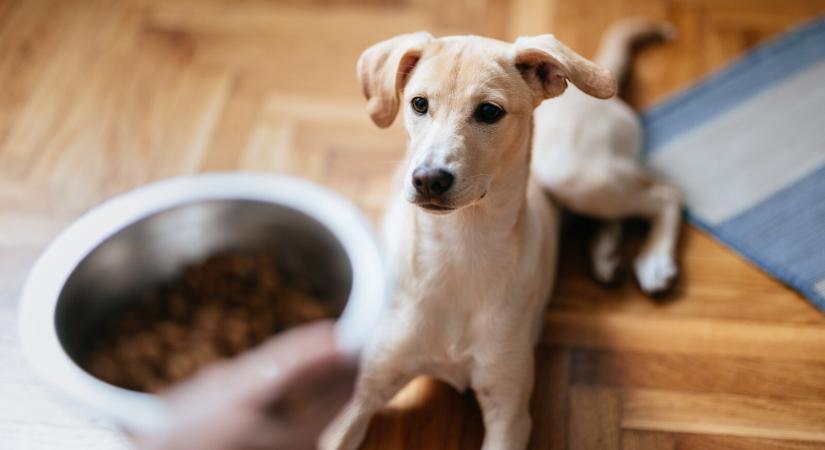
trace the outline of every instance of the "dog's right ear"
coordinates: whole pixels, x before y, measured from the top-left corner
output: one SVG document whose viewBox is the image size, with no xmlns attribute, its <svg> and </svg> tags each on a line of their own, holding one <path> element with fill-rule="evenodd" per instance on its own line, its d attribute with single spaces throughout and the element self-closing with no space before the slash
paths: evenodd
<svg viewBox="0 0 825 450">
<path fill-rule="evenodd" d="M 585 93 L 597 98 L 604 99 L 614 96 L 617 91 L 616 81 L 610 71 L 601 67 L 581 56 L 559 41 L 552 35 L 547 34 L 538 36 L 518 38 L 514 44 L 515 60 L 516 66 L 529 86 L 538 93 L 541 100 L 561 95 L 566 89 L 568 80 Z"/>
<path fill-rule="evenodd" d="M 411 73 L 421 56 L 421 50 L 424 45 L 433 39 L 432 34 L 425 32 L 418 32 L 397 36 L 378 43 L 365 50 L 360 57 L 357 64 L 357 73 L 362 86 L 363 92 L 368 101 L 367 110 L 374 123 L 381 128 L 385 128 L 391 125 L 399 109 L 399 97 Z"/>
</svg>

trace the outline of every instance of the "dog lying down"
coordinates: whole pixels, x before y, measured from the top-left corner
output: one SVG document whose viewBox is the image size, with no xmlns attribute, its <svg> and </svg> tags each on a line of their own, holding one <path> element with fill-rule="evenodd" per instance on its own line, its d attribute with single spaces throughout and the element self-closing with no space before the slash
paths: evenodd
<svg viewBox="0 0 825 450">
<path fill-rule="evenodd" d="M 368 48 L 360 57 L 357 68 L 372 120 L 381 128 L 390 125 L 401 108 L 409 136 L 408 153 L 396 180 L 401 193 L 390 205 L 385 220 L 385 251 L 396 289 L 380 328 L 364 355 L 354 397 L 320 438 L 322 450 L 357 449 L 373 415 L 416 375 L 430 375 L 461 389 L 473 388 L 482 410 L 485 427 L 484 450 L 525 449 L 532 425 L 528 409 L 533 383 L 533 346 L 540 333 L 544 308 L 554 282 L 559 234 L 559 206 L 604 220 L 591 248 L 594 273 L 604 282 L 612 278 L 619 262 L 620 219 L 637 215 L 651 220 L 651 230 L 633 266 L 642 290 L 652 295 L 667 288 L 677 273 L 674 256 L 680 217 L 680 191 L 654 179 L 636 162 L 641 144 L 641 125 L 634 111 L 614 97 L 618 88 L 614 75 L 624 75 L 634 42 L 651 37 L 671 37 L 671 26 L 634 20 L 616 23 L 605 36 L 594 64 L 549 35 L 519 38 L 514 44 L 475 36 L 434 37 L 425 32 L 397 36 Z"/>
</svg>

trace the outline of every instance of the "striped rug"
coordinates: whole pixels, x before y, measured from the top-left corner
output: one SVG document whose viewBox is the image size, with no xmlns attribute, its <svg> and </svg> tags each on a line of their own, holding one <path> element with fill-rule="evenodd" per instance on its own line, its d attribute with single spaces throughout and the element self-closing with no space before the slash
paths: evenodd
<svg viewBox="0 0 825 450">
<path fill-rule="evenodd" d="M 644 114 L 647 164 L 660 176 L 670 180 L 684 190 L 689 220 L 769 273 L 796 289 L 825 312 L 825 18 L 820 18 L 757 48 L 730 66 Z"/>
</svg>

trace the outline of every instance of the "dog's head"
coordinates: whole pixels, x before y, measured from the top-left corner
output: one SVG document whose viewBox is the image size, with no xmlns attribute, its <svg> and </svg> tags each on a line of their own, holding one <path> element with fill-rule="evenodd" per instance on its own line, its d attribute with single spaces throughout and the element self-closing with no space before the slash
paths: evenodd
<svg viewBox="0 0 825 450">
<path fill-rule="evenodd" d="M 616 84 L 610 72 L 581 57 L 550 35 L 522 38 L 512 44 L 475 36 L 459 36 L 436 39 L 427 32 L 397 36 L 372 46 L 361 55 L 357 67 L 371 118 L 380 127 L 388 127 L 402 107 L 406 128 L 410 136 L 408 165 L 405 169 L 404 194 L 407 200 L 431 212 L 446 213 L 477 202 L 498 185 L 505 185 L 514 165 L 528 165 L 532 111 L 542 100 L 562 94 L 570 81 L 587 94 L 606 99 L 615 94 Z"/>
</svg>

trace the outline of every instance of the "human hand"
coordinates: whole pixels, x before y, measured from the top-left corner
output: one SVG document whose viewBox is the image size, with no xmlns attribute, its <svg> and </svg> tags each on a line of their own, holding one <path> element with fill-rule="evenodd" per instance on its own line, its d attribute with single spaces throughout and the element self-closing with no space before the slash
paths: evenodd
<svg viewBox="0 0 825 450">
<path fill-rule="evenodd" d="M 240 449 L 295 450 L 315 448 L 318 436 L 350 396 L 356 371 L 356 361 L 336 350 L 332 322 L 326 321 L 292 329 L 274 337 L 260 346 L 231 359 L 206 368 L 193 377 L 160 394 L 170 407 L 173 419 L 167 428 L 155 434 L 135 436 L 140 450 L 231 450 Z"/>
</svg>

